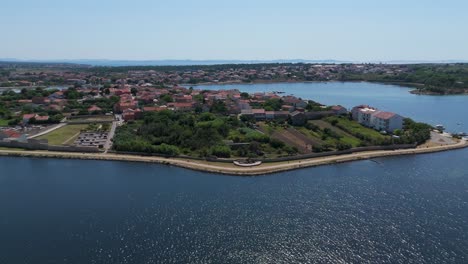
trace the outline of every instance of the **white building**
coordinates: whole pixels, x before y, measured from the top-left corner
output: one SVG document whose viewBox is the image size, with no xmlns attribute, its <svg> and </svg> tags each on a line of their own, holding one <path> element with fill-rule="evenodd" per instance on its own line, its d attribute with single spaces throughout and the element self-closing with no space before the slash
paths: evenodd
<svg viewBox="0 0 468 264">
<path fill-rule="evenodd" d="M 379 131 L 393 132 L 394 130 L 403 128 L 403 117 L 397 114 L 390 112 L 378 111 L 371 115 L 371 127 Z"/>
<path fill-rule="evenodd" d="M 353 119 L 357 121 L 361 124 L 365 126 L 373 128 L 379 131 L 393 132 L 396 129 L 403 129 L 403 117 L 397 114 L 389 112 L 381 111 L 375 108 L 364 105 L 353 107 L 352 111 L 352 115 Z"/>
</svg>

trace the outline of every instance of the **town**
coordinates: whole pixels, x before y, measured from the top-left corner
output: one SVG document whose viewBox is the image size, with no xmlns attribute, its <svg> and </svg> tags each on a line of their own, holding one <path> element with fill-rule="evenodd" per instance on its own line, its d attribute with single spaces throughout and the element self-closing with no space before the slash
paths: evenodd
<svg viewBox="0 0 468 264">
<path fill-rule="evenodd" d="M 178 85 L 225 84 L 300 82 L 333 81 L 363 81 L 404 85 L 416 88 L 410 92 L 417 94 L 468 94 L 468 64 L 459 63 L 445 64 L 377 64 L 373 63 L 353 64 L 337 64 L 279 63 L 208 65 L 170 66 L 133 66 L 107 67 L 76 64 L 40 63 L 0 62 L 0 92 L 12 89 L 17 91 L 24 88 L 29 89 L 40 87 L 59 87 L 78 86 L 90 89 L 98 89 L 109 88 L 116 84 L 125 84 L 137 86 L 160 87 Z"/>
<path fill-rule="evenodd" d="M 1 93 L 0 132 L 0 146 L 33 149 L 80 152 L 96 152 L 147 153 L 158 155 L 212 158 L 278 158 L 377 146 L 423 144 L 429 137 L 430 126 L 417 123 L 398 114 L 387 112 L 368 106 L 356 106 L 351 110 L 339 105 L 326 106 L 314 101 L 274 92 L 248 94 L 237 89 L 223 90 L 202 90 L 176 84 L 149 84 L 147 77 L 131 71 L 127 78 L 117 79 L 103 85 L 88 76 L 66 76 L 74 84 L 66 87 L 7 89 Z"/>
</svg>

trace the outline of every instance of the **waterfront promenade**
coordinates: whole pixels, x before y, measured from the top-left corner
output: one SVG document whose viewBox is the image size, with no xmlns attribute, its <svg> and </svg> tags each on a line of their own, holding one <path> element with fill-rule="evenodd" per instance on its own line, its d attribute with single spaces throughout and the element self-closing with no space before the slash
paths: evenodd
<svg viewBox="0 0 468 264">
<path fill-rule="evenodd" d="M 195 160 L 176 158 L 166 158 L 160 157 L 116 154 L 104 153 L 76 153 L 64 152 L 42 151 L 35 151 L 0 149 L 0 156 L 12 156 L 27 157 L 50 158 L 81 159 L 122 161 L 155 163 L 172 165 L 195 170 L 216 173 L 232 175 L 251 176 L 269 174 L 278 172 L 303 168 L 361 160 L 382 157 L 419 154 L 452 150 L 464 148 L 468 147 L 468 141 L 461 140 L 455 144 L 433 146 L 425 145 L 412 149 L 390 150 L 371 151 L 332 156 L 291 161 L 280 162 L 264 163 L 255 167 L 239 167 L 232 164 Z"/>
</svg>

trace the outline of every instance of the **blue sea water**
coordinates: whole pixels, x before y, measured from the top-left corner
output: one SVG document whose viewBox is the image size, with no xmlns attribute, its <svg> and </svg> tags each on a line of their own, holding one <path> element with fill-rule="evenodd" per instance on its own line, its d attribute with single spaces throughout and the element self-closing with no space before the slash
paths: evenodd
<svg viewBox="0 0 468 264">
<path fill-rule="evenodd" d="M 297 170 L 258 177 L 237 177 L 198 172 L 164 165 L 119 162 L 18 158 L 0 158 L 0 263 L 464 263 L 468 263 L 468 149 L 421 155 L 384 158 Z M 366 103 L 397 112 L 410 111 L 415 120 L 445 124 L 451 130 L 467 130 L 466 109 L 468 98 L 463 96 L 433 97 L 410 95 L 407 88 L 361 83 L 313 83 L 276 85 L 269 90 L 284 90 L 306 98 L 329 104 L 339 103 L 349 107 L 355 104 Z M 244 90 L 265 89 L 270 86 L 240 86 Z M 324 86 L 331 92 L 327 97 Z"/>
</svg>

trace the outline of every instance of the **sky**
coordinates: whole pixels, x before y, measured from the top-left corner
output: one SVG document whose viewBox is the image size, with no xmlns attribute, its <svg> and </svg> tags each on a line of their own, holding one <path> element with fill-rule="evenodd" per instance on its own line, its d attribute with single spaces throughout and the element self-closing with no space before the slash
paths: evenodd
<svg viewBox="0 0 468 264">
<path fill-rule="evenodd" d="M 37 59 L 104 59 L 137 60 L 186 59 L 199 60 L 250 60 L 299 59 L 318 60 L 329 59 L 359 61 L 425 60 L 468 60 L 468 0 L 306 0 L 233 0 L 229 1 L 215 0 L 61 0 L 2 0 L 0 11 L 0 58 Z"/>
</svg>

